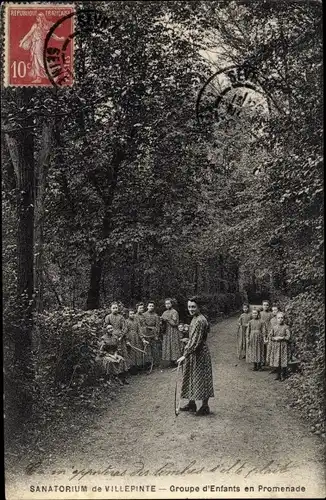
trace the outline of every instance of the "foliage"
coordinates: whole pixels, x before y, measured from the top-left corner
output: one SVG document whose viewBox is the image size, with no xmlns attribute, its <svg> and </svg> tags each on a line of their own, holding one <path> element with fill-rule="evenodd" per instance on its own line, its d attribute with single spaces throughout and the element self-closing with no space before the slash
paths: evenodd
<svg viewBox="0 0 326 500">
<path fill-rule="evenodd" d="M 260 283 L 268 283 L 271 300 L 285 305 L 291 319 L 293 332 L 293 346 L 301 364 L 302 372 L 291 379 L 290 383 L 295 399 L 300 400 L 301 408 L 315 422 L 321 419 L 323 403 L 324 349 L 323 304 L 323 226 L 322 85 L 322 16 L 321 3 L 309 4 L 281 2 L 231 2 L 222 9 L 217 9 L 214 1 L 207 6 L 211 11 L 211 48 L 219 46 L 219 58 L 210 58 L 219 70 L 221 60 L 236 65 L 248 64 L 255 69 L 259 82 L 272 105 L 268 122 L 262 123 L 261 134 L 249 142 L 244 126 L 242 136 L 235 142 L 230 133 L 223 151 L 225 163 L 232 166 L 226 180 L 220 172 L 222 161 L 218 150 L 214 157 L 216 168 L 213 176 L 214 182 L 210 187 L 211 196 L 217 200 L 214 210 L 215 222 L 205 229 L 199 243 L 206 251 L 225 248 L 240 262 L 245 289 Z M 220 139 L 218 129 L 214 139 Z"/>
<path fill-rule="evenodd" d="M 182 318 L 186 318 L 185 301 L 190 294 L 203 294 L 211 317 L 234 310 L 239 306 L 239 267 L 243 278 L 242 289 L 264 284 L 272 300 L 284 301 L 292 317 L 296 349 L 302 363 L 306 398 L 303 406 L 308 412 L 314 398 L 321 405 L 319 378 L 323 365 L 316 349 L 324 349 L 319 333 L 312 334 L 322 315 L 319 307 L 323 286 L 322 102 L 321 89 L 322 53 L 321 9 L 318 2 L 197 2 L 98 2 L 95 7 L 111 19 L 111 24 L 90 38 L 88 30 L 79 29 L 76 39 L 76 82 L 73 88 L 4 89 L 2 113 L 5 134 L 3 140 L 4 338 L 7 384 L 20 377 L 14 354 L 24 329 L 24 312 L 19 309 L 16 286 L 23 281 L 16 246 L 20 232 L 18 207 L 22 197 L 13 147 L 13 138 L 24 145 L 35 159 L 36 215 L 34 223 L 34 270 L 39 272 L 30 306 L 35 306 L 43 288 L 42 314 L 34 316 L 34 354 L 31 360 L 36 375 L 33 396 L 38 393 L 46 401 L 47 387 L 58 388 L 60 383 L 70 391 L 96 383 L 94 368 L 95 333 L 107 302 L 117 298 L 128 304 L 153 298 L 161 308 L 164 295 L 176 297 Z M 227 64 L 253 65 L 271 108 L 269 119 L 253 122 L 244 116 L 231 126 L 199 128 L 194 118 L 198 92 L 209 75 Z M 293 385 L 295 395 L 300 393 L 299 385 Z M 253 138 L 251 126 L 260 133 Z M 319 344 L 310 339 L 315 334 Z M 76 8 L 86 8 L 82 2 Z"/>
<path fill-rule="evenodd" d="M 69 388 L 73 387 L 77 389 L 92 383 L 96 380 L 96 365 L 95 360 L 98 350 L 98 338 L 103 326 L 105 311 L 101 310 L 91 311 L 81 311 L 65 308 L 61 310 L 43 314 L 38 316 L 35 330 L 39 333 L 35 348 L 36 377 L 44 386 L 44 390 L 50 387 L 58 387 L 62 384 Z"/>
<path fill-rule="evenodd" d="M 239 311 L 243 302 L 243 297 L 241 293 L 237 292 L 238 293 L 219 293 L 215 295 L 200 295 L 200 299 L 202 303 L 202 310 L 205 315 L 207 315 L 208 319 L 212 321 Z"/>
<path fill-rule="evenodd" d="M 324 405 L 325 383 L 325 336 L 324 309 L 324 300 L 323 296 L 309 292 L 305 292 L 298 295 L 293 300 L 287 300 L 284 304 L 284 309 L 287 316 L 289 318 L 295 356 L 300 360 L 300 372 L 289 379 L 289 389 L 291 392 L 291 405 L 299 410 L 304 417 L 309 420 L 313 431 L 318 434 L 322 434 L 325 430 L 325 410 Z"/>
</svg>

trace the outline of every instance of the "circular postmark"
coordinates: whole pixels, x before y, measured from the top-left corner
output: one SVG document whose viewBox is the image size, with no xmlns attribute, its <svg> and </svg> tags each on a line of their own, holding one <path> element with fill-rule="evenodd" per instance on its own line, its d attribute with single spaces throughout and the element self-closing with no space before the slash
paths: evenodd
<svg viewBox="0 0 326 500">
<path fill-rule="evenodd" d="M 77 39 L 81 43 L 90 37 L 101 35 L 107 36 L 108 30 L 113 33 L 117 26 L 116 20 L 111 17 L 106 16 L 103 12 L 95 9 L 85 9 L 76 11 L 64 16 L 56 21 L 47 33 L 44 44 L 43 60 L 45 71 L 52 85 L 56 87 L 72 85 L 75 80 L 75 44 Z M 60 37 L 57 34 L 63 26 L 69 25 L 69 35 L 61 38 L 62 42 L 59 47 L 57 41 Z"/>
<path fill-rule="evenodd" d="M 206 82 L 199 93 L 196 105 L 196 112 L 197 120 L 200 126 L 210 128 L 217 132 L 225 133 L 234 138 L 234 135 L 245 131 L 255 135 L 255 130 L 260 128 L 264 120 L 268 119 L 271 109 L 269 100 L 259 83 L 256 72 L 252 67 L 244 66 L 228 66 L 212 75 Z"/>
</svg>

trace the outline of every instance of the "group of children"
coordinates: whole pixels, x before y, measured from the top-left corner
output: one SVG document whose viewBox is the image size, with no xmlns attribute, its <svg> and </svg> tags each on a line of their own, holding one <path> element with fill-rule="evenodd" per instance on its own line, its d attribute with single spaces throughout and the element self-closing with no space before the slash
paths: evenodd
<svg viewBox="0 0 326 500">
<path fill-rule="evenodd" d="M 110 313 L 104 318 L 104 333 L 99 340 L 99 351 L 96 361 L 102 376 L 109 378 L 117 378 L 121 384 L 128 384 L 128 375 L 143 371 L 150 373 L 154 367 L 162 367 L 166 365 L 174 365 L 183 353 L 184 347 L 188 340 L 188 325 L 180 324 L 178 312 L 174 309 L 172 299 L 168 298 L 165 301 L 165 310 L 160 317 L 155 311 L 155 305 L 153 301 L 148 302 L 146 312 L 144 303 L 137 304 L 136 308 L 124 309 L 121 303 L 113 302 L 110 308 Z"/>
<path fill-rule="evenodd" d="M 249 363 L 253 363 L 253 371 L 261 371 L 263 366 L 269 366 L 271 369 L 271 373 L 276 372 L 277 374 L 276 379 L 282 381 L 287 377 L 288 366 L 290 355 L 290 341 L 291 337 L 289 328 L 286 324 L 284 315 L 275 304 L 271 309 L 269 303 L 266 299 L 262 304 L 262 309 L 253 308 L 251 312 L 248 304 L 243 304 L 243 311 L 239 319 L 237 337 L 237 352 L 239 359 L 244 359 Z"/>
<path fill-rule="evenodd" d="M 165 301 L 165 310 L 161 316 L 156 313 L 154 301 L 148 301 L 146 312 L 144 303 L 137 304 L 136 308 L 124 309 L 121 303 L 113 302 L 110 308 L 110 312 L 104 319 L 104 332 L 99 341 L 99 350 L 97 358 L 97 364 L 102 376 L 109 378 L 117 378 L 121 384 L 128 384 L 128 375 L 144 371 L 149 374 L 154 367 L 174 366 L 183 353 L 184 348 L 188 341 L 189 324 L 179 324 L 179 314 L 173 306 L 173 300 L 168 297 Z M 285 322 L 284 314 L 274 304 L 271 309 L 267 300 L 262 303 L 262 309 L 254 307 L 251 311 L 248 304 L 243 304 L 243 311 L 239 318 L 237 337 L 237 354 L 239 358 L 253 364 L 253 371 L 261 371 L 263 366 L 270 366 L 271 372 L 277 372 L 276 379 L 283 381 L 287 376 L 290 353 L 290 331 Z"/>
</svg>

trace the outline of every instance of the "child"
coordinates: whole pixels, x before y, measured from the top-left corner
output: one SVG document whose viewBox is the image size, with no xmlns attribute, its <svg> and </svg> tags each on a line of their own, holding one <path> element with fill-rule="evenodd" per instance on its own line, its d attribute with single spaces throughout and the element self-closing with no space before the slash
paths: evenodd
<svg viewBox="0 0 326 500">
<path fill-rule="evenodd" d="M 272 316 L 272 314 L 270 310 L 269 302 L 268 300 L 264 300 L 262 303 L 262 309 L 260 312 L 260 320 L 268 324 Z"/>
<path fill-rule="evenodd" d="M 260 371 L 262 368 L 262 364 L 264 360 L 264 339 L 266 336 L 266 324 L 259 317 L 259 312 L 255 308 L 252 312 L 252 319 L 248 323 L 246 334 L 246 362 L 253 363 L 254 365 L 253 371 Z"/>
<path fill-rule="evenodd" d="M 166 312 L 165 310 L 161 317 L 162 323 L 163 336 L 162 347 L 162 360 L 168 362 L 174 366 L 176 362 L 180 357 L 182 353 L 182 345 L 178 329 L 179 319 L 179 315 L 177 311 L 173 308 L 172 303 L 172 299 L 168 298 L 165 301 Z"/>
<path fill-rule="evenodd" d="M 119 304 L 116 302 L 112 302 L 111 307 L 111 313 L 106 316 L 104 321 L 106 325 L 110 325 L 113 327 L 114 333 L 118 338 L 118 344 L 119 350 L 129 368 L 130 366 L 130 362 L 128 358 L 128 351 L 126 343 L 125 332 L 125 320 L 119 312 Z"/>
<path fill-rule="evenodd" d="M 265 322 L 266 326 L 267 333 L 268 333 L 270 320 L 272 316 L 270 309 L 269 301 L 265 299 L 262 303 L 262 310 L 260 313 L 260 317 L 261 321 Z M 267 357 L 267 340 L 265 337 L 264 348 L 264 360 L 263 364 L 265 364 L 265 361 Z"/>
<path fill-rule="evenodd" d="M 239 318 L 237 336 L 237 354 L 239 359 L 244 359 L 246 356 L 246 332 L 248 324 L 252 317 L 249 308 L 249 306 L 246 302 L 243 306 L 243 311 Z"/>
<path fill-rule="evenodd" d="M 155 305 L 153 301 L 148 302 L 147 310 L 144 314 L 146 329 L 146 340 L 148 340 L 150 344 L 153 357 L 153 364 L 158 365 L 160 364 L 161 356 L 161 351 L 160 330 L 160 320 L 159 316 L 155 313 Z"/>
<path fill-rule="evenodd" d="M 191 326 L 187 324 L 183 324 L 183 335 L 184 333 L 183 337 L 189 339 L 189 326 Z"/>
<path fill-rule="evenodd" d="M 106 331 L 100 340 L 99 351 L 99 355 L 96 360 L 99 361 L 106 376 L 108 379 L 110 376 L 117 377 L 121 384 L 128 384 L 127 375 L 128 367 L 124 359 L 118 352 L 118 337 L 114 334 L 114 330 L 111 324 L 106 327 Z"/>
<path fill-rule="evenodd" d="M 140 334 L 140 329 L 139 324 L 135 318 L 135 311 L 132 307 L 129 310 L 129 316 L 125 323 L 125 333 L 126 343 L 128 350 L 128 354 L 131 366 L 131 373 L 136 373 L 142 368 L 143 362 L 143 343 Z"/>
<path fill-rule="evenodd" d="M 125 320 L 128 319 L 129 315 L 129 309 L 125 307 L 123 303 L 120 301 L 118 301 L 118 310 L 119 314 L 121 314 Z"/>
<path fill-rule="evenodd" d="M 149 342 L 146 338 L 147 329 L 144 314 L 144 303 L 140 302 L 136 306 L 137 311 L 135 315 L 135 319 L 139 326 L 139 334 L 142 340 L 143 345 L 143 349 L 145 352 L 143 355 L 143 368 L 148 368 L 152 363 L 152 353 L 151 346 Z"/>
<path fill-rule="evenodd" d="M 189 340 L 189 325 L 185 324 L 179 324 L 178 326 L 178 330 L 179 332 L 182 345 L 182 351 L 184 351 L 185 347 Z"/>
<path fill-rule="evenodd" d="M 289 355 L 289 349 L 288 349 L 290 338 L 290 332 L 289 327 L 285 324 L 284 319 L 284 314 L 281 312 L 277 312 L 277 324 L 273 326 L 271 331 L 270 338 L 272 345 L 270 355 L 270 366 L 276 368 L 277 368 L 277 375 L 276 380 L 283 381 L 287 376 L 287 371 Z"/>
<path fill-rule="evenodd" d="M 272 307 L 272 312 L 270 320 L 268 327 L 268 330 L 266 342 L 267 346 L 266 347 L 266 365 L 270 366 L 270 356 L 272 344 L 270 337 L 271 331 L 274 326 L 276 326 L 277 322 L 277 314 L 279 311 L 278 307 L 274 304 Z M 270 373 L 274 373 L 274 370 L 271 370 Z"/>
</svg>

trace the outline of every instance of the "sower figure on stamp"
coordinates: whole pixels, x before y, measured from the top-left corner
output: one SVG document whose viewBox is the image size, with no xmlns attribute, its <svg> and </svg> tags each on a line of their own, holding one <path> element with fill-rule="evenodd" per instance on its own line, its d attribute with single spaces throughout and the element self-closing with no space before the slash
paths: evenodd
<svg viewBox="0 0 326 500">
<path fill-rule="evenodd" d="M 280 380 L 282 381 L 286 378 L 287 374 L 287 370 L 289 358 L 289 351 L 290 331 L 288 326 L 284 322 L 284 314 L 281 312 L 277 312 L 277 324 L 272 328 L 270 337 L 272 345 L 270 355 L 270 366 L 277 369 L 277 375 L 276 380 Z"/>
<path fill-rule="evenodd" d="M 192 318 L 189 329 L 189 340 L 185 348 L 183 356 L 178 359 L 178 363 L 184 363 L 183 379 L 181 390 L 181 398 L 188 400 L 188 404 L 180 409 L 182 411 L 196 412 L 198 416 L 209 414 L 210 410 L 208 404 L 209 398 L 214 397 L 212 369 L 211 359 L 208 347 L 206 342 L 209 329 L 209 325 L 207 320 L 201 313 L 199 307 L 199 300 L 195 297 L 188 300 L 188 310 Z M 202 405 L 197 411 L 196 400 L 202 400 Z"/>
<path fill-rule="evenodd" d="M 30 50 L 31 68 L 28 76 L 35 78 L 32 83 L 40 83 L 43 78 L 47 78 L 47 74 L 46 74 L 43 61 L 44 53 L 44 44 L 47 33 L 53 25 L 53 22 L 48 21 L 43 13 L 38 13 L 36 16 L 35 22 L 29 31 L 20 42 L 19 47 L 25 50 Z M 55 33 L 51 33 L 53 38 L 59 41 L 64 41 L 65 37 L 58 37 Z"/>
<path fill-rule="evenodd" d="M 160 334 L 160 320 L 159 316 L 155 313 L 155 305 L 153 301 L 148 302 L 147 310 L 144 314 L 146 329 L 146 339 L 150 344 L 153 358 L 153 362 L 155 366 L 159 366 L 161 355 L 161 345 L 159 336 Z"/>
<path fill-rule="evenodd" d="M 172 303 L 172 299 L 168 298 L 165 301 L 166 312 L 165 310 L 161 317 L 163 338 L 162 343 L 162 362 L 168 362 L 173 365 L 175 365 L 175 363 L 182 354 L 182 345 L 178 328 L 179 322 L 179 315 L 177 311 L 173 308 Z"/>
</svg>

